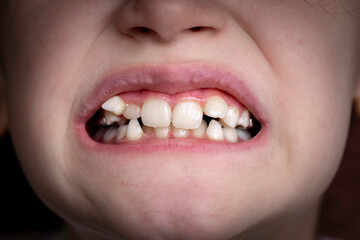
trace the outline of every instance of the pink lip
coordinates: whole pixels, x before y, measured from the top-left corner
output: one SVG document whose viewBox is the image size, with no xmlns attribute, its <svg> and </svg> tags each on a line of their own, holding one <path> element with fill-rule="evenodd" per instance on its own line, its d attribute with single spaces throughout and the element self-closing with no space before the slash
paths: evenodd
<svg viewBox="0 0 360 240">
<path fill-rule="evenodd" d="M 93 149 L 100 148 L 103 150 L 116 151 L 140 151 L 173 150 L 197 150 L 212 151 L 238 149 L 247 149 L 264 142 L 268 132 L 268 116 L 266 108 L 260 104 L 260 101 L 246 81 L 238 77 L 232 73 L 214 66 L 199 64 L 163 64 L 157 65 L 145 65 L 128 68 L 111 74 L 107 76 L 95 87 L 93 92 L 84 98 L 78 112 L 75 122 L 76 131 L 82 143 Z M 201 88 L 213 88 L 218 89 L 232 96 L 253 113 L 256 118 L 260 121 L 262 128 L 259 134 L 249 141 L 233 144 L 222 142 L 207 141 L 195 139 L 156 139 L 152 141 L 137 143 L 135 142 L 115 145 L 107 144 L 101 144 L 94 141 L 88 136 L 85 127 L 86 122 L 98 111 L 102 103 L 112 96 L 122 92 L 136 91 L 141 90 L 147 90 L 172 94 L 199 89 Z"/>
</svg>

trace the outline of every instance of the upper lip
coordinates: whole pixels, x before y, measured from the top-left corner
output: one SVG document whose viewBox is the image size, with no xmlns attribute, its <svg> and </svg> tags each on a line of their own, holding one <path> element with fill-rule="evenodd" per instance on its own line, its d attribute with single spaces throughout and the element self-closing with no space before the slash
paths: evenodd
<svg viewBox="0 0 360 240">
<path fill-rule="evenodd" d="M 77 116 L 77 120 L 79 124 L 83 124 L 91 118 L 100 108 L 102 103 L 111 97 L 122 92 L 145 90 L 174 94 L 202 88 L 211 88 L 218 89 L 232 96 L 247 108 L 263 126 L 267 123 L 267 116 L 265 107 L 261 103 L 258 96 L 251 85 L 248 79 L 243 79 L 228 70 L 223 69 L 213 65 L 188 63 L 189 64 L 147 64 L 131 67 L 113 72 L 101 80 L 87 97 L 82 99 Z"/>
</svg>

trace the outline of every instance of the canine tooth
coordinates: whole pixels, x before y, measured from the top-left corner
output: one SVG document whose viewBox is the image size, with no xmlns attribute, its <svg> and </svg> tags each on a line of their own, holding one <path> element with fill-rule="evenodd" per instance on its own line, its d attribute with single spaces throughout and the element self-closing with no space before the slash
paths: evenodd
<svg viewBox="0 0 360 240">
<path fill-rule="evenodd" d="M 243 141 L 247 141 L 251 139 L 251 136 L 249 132 L 243 129 L 237 129 L 236 132 L 237 130 L 237 134 L 239 138 Z"/>
<path fill-rule="evenodd" d="M 166 127 L 170 125 L 172 116 L 172 112 L 170 107 L 169 105 L 165 100 L 152 98 L 145 101 L 142 107 L 141 112 L 141 116 L 143 124 L 147 126 L 156 128 L 157 127 Z"/>
<path fill-rule="evenodd" d="M 207 125 L 205 121 L 203 119 L 199 127 L 195 129 L 192 130 L 192 133 L 194 137 L 199 138 L 203 138 L 205 134 L 207 127 Z"/>
<path fill-rule="evenodd" d="M 135 104 L 128 104 L 126 107 L 124 112 L 123 113 L 124 116 L 128 119 L 136 119 L 140 117 L 141 110 L 140 106 L 139 106 Z"/>
<path fill-rule="evenodd" d="M 132 121 L 131 119 L 127 128 L 126 137 L 129 140 L 136 140 L 140 138 L 143 134 L 143 131 L 137 119 L 133 119 Z"/>
<path fill-rule="evenodd" d="M 214 140 L 224 140 L 224 136 L 223 131 L 221 125 L 218 121 L 214 120 L 211 120 L 208 127 L 206 131 L 206 135 L 207 135 L 209 139 Z"/>
<path fill-rule="evenodd" d="M 178 103 L 175 107 L 173 111 L 173 115 L 172 122 L 173 126 L 184 129 L 195 129 L 199 127 L 202 121 L 203 113 L 202 107 L 197 102 L 193 101 L 183 101 Z"/>
<path fill-rule="evenodd" d="M 123 125 L 119 128 L 116 138 L 116 140 L 120 140 L 126 136 L 128 125 Z"/>
<path fill-rule="evenodd" d="M 104 113 L 105 119 L 105 123 L 106 125 L 110 125 L 114 123 L 114 122 L 118 122 L 120 121 L 120 117 L 109 111 L 105 110 Z"/>
<path fill-rule="evenodd" d="M 121 115 L 123 113 L 125 106 L 125 104 L 122 98 L 118 96 L 114 96 L 112 97 L 102 104 L 102 108 L 105 110 L 107 110 L 117 115 Z"/>
<path fill-rule="evenodd" d="M 250 114 L 248 110 L 244 110 L 239 119 L 237 123 L 237 125 L 239 125 L 243 127 L 244 128 L 246 128 L 250 126 Z"/>
<path fill-rule="evenodd" d="M 169 137 L 170 127 L 170 126 L 166 127 L 162 127 L 156 128 L 154 130 L 157 137 L 158 138 L 167 138 Z"/>
<path fill-rule="evenodd" d="M 105 133 L 103 139 L 104 142 L 108 143 L 112 141 L 115 137 L 117 133 L 118 129 L 114 127 L 110 127 Z"/>
<path fill-rule="evenodd" d="M 218 96 L 214 96 L 209 98 L 204 107 L 204 110 L 205 114 L 211 117 L 216 118 L 223 118 L 227 116 L 228 106 L 224 99 Z"/>
<path fill-rule="evenodd" d="M 145 134 L 146 133 L 147 135 L 151 135 L 154 131 L 154 128 L 146 126 L 147 125 L 143 125 L 142 128 Z"/>
<path fill-rule="evenodd" d="M 234 106 L 230 106 L 228 109 L 227 115 L 226 117 L 222 119 L 228 127 L 235 128 L 239 120 L 240 113 L 238 108 Z"/>
<path fill-rule="evenodd" d="M 190 130 L 186 129 L 179 128 L 172 126 L 172 129 L 175 137 L 178 138 L 183 138 L 188 137 L 189 133 L 189 131 Z"/>
<path fill-rule="evenodd" d="M 223 130 L 224 136 L 227 141 L 234 143 L 238 142 L 238 137 L 237 132 L 235 128 L 228 127 L 224 127 Z"/>
</svg>

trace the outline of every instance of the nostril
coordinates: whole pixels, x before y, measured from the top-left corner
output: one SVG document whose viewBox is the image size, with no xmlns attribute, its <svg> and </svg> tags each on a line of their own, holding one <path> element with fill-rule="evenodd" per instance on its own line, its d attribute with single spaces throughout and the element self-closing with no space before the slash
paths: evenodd
<svg viewBox="0 0 360 240">
<path fill-rule="evenodd" d="M 189 29 L 189 30 L 193 32 L 197 32 L 201 31 L 205 29 L 205 27 L 201 26 L 195 26 L 197 27 L 193 27 Z"/>
<path fill-rule="evenodd" d="M 132 32 L 145 33 L 149 33 L 154 30 L 149 29 L 151 28 L 145 27 L 139 26 L 141 27 L 134 27 L 129 30 Z"/>
</svg>

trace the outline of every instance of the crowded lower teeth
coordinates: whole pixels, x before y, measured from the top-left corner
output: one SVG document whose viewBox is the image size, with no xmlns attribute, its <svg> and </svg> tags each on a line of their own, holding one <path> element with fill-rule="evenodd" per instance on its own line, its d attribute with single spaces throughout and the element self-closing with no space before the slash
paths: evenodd
<svg viewBox="0 0 360 240">
<path fill-rule="evenodd" d="M 135 141 L 140 139 L 165 138 L 191 138 L 208 139 L 214 141 L 224 141 L 232 143 L 247 141 L 257 135 L 261 128 L 260 123 L 254 118 L 253 118 L 248 110 L 244 109 L 240 111 L 238 107 L 234 106 L 228 106 L 225 100 L 218 96 L 209 97 L 203 106 L 198 102 L 194 100 L 182 100 L 172 109 L 166 100 L 159 98 L 150 98 L 145 100 L 142 106 L 132 103 L 126 104 L 124 100 L 119 96 L 114 96 L 102 104 L 102 109 L 88 122 L 87 127 L 90 136 L 96 141 L 101 143 L 112 144 Z"/>
</svg>

